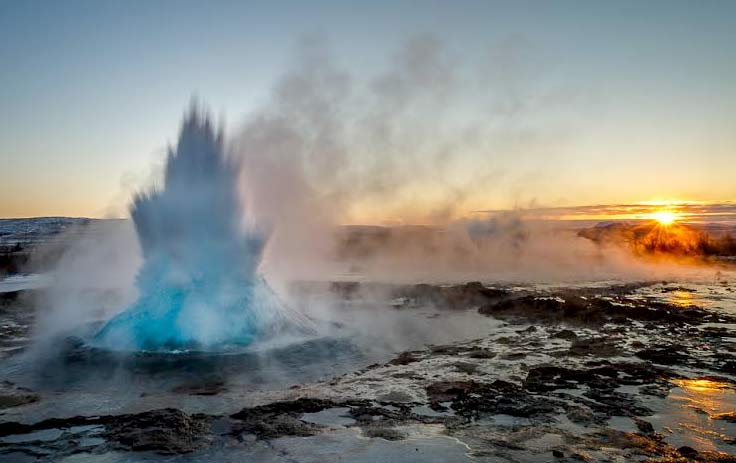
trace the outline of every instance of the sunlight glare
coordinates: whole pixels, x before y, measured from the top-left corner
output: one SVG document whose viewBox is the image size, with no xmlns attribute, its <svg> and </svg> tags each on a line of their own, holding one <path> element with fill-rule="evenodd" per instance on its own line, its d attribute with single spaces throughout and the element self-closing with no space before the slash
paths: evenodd
<svg viewBox="0 0 736 463">
<path fill-rule="evenodd" d="M 677 218 L 677 214 L 671 211 L 662 210 L 652 213 L 651 217 L 658 222 L 663 225 L 669 225 L 673 223 Z"/>
</svg>

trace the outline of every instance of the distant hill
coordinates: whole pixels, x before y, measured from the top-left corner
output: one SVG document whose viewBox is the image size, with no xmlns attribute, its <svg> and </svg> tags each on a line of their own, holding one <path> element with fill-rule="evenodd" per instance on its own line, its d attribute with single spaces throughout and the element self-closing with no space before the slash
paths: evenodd
<svg viewBox="0 0 736 463">
<path fill-rule="evenodd" d="M 31 264 L 31 253 L 40 246 L 47 246 L 44 263 L 49 266 L 62 251 L 63 246 L 53 246 L 54 243 L 72 239 L 77 236 L 88 233 L 94 233 L 99 227 L 113 225 L 122 219 L 98 219 L 67 217 L 38 217 L 36 218 L 20 218 L 0 219 L 0 275 L 39 271 L 43 269 Z"/>
<path fill-rule="evenodd" d="M 644 222 L 603 222 L 593 227 L 580 230 L 578 236 L 589 239 L 600 244 L 618 245 L 629 247 L 636 255 L 666 255 L 675 257 L 730 258 L 736 256 L 736 229 L 732 226 L 717 224 L 699 224 L 677 223 L 666 225 L 654 221 Z"/>
<path fill-rule="evenodd" d="M 44 241 L 66 230 L 69 230 L 75 227 L 85 227 L 92 221 L 98 219 L 63 217 L 39 217 L 36 218 L 0 219 L 0 244 L 4 245 L 25 244 Z"/>
</svg>

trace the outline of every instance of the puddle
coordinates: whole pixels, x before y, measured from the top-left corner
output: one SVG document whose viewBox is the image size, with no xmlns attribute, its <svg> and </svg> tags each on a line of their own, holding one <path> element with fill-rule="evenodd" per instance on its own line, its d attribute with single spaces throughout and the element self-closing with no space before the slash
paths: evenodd
<svg viewBox="0 0 736 463">
<path fill-rule="evenodd" d="M 0 442 L 9 443 L 16 443 L 38 441 L 53 441 L 57 439 L 62 435 L 63 431 L 59 429 L 50 429 L 46 430 L 42 430 L 24 434 L 11 435 L 0 438 Z"/>
<path fill-rule="evenodd" d="M 348 415 L 350 408 L 344 407 L 339 407 L 335 408 L 332 408 L 313 413 L 306 413 L 302 415 L 302 420 L 311 423 L 329 426 L 348 426 L 353 425 L 356 421 Z"/>
<path fill-rule="evenodd" d="M 736 434 L 736 423 L 730 423 L 726 420 L 716 419 L 719 414 L 736 411 L 736 392 L 733 384 L 715 379 L 705 378 L 677 379 L 672 381 L 677 387 L 673 388 L 656 415 L 647 418 L 658 430 L 666 435 L 666 441 L 676 447 L 687 445 L 700 451 L 707 450 L 726 452 L 730 454 L 736 454 L 736 443 L 733 438 Z"/>
</svg>

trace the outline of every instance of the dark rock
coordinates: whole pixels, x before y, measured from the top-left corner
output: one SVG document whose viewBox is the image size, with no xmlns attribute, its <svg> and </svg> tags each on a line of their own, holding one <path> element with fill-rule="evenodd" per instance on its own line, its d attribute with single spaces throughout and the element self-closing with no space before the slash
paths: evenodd
<svg viewBox="0 0 736 463">
<path fill-rule="evenodd" d="M 649 422 L 641 419 L 637 417 L 632 417 L 632 419 L 636 425 L 639 430 L 643 433 L 647 435 L 655 433 L 653 425 Z"/>
<path fill-rule="evenodd" d="M 66 418 L 52 418 L 32 424 L 24 424 L 13 422 L 0 423 L 0 436 L 24 434 L 42 430 L 55 429 L 65 430 L 77 426 L 102 425 L 105 429 L 102 434 L 113 448 L 124 450 L 143 450 L 166 454 L 188 453 L 209 444 L 209 427 L 213 417 L 206 415 L 189 415 L 179 410 L 169 408 L 138 413 L 113 416 L 78 416 Z"/>
<path fill-rule="evenodd" d="M 443 355 L 458 355 L 465 351 L 466 349 L 460 346 L 454 345 L 435 345 L 429 347 L 432 354 Z"/>
<path fill-rule="evenodd" d="M 678 452 L 683 456 L 687 458 L 694 458 L 698 456 L 698 451 L 688 446 L 682 446 L 677 449 Z"/>
<path fill-rule="evenodd" d="M 330 400 L 314 398 L 301 398 L 291 401 L 287 401 L 275 402 L 264 405 L 244 409 L 232 415 L 231 418 L 239 420 L 246 420 L 254 416 L 272 416 L 282 414 L 287 414 L 295 416 L 299 416 L 304 413 L 315 413 L 328 408 L 365 405 L 368 401 L 357 401 L 335 402 Z"/>
<path fill-rule="evenodd" d="M 571 422 L 583 422 L 597 420 L 597 414 L 608 416 L 640 416 L 652 414 L 651 410 L 639 403 L 635 396 L 614 391 L 620 385 L 638 385 L 665 382 L 667 378 L 675 376 L 672 372 L 649 364 L 629 363 L 620 363 L 612 364 L 604 363 L 590 368 L 571 369 L 555 366 L 538 366 L 530 369 L 524 382 L 524 386 L 527 390 L 538 393 L 553 391 L 557 389 L 575 389 L 581 386 L 588 386 L 583 396 L 592 400 L 588 401 L 581 398 L 574 399 L 593 411 L 589 414 L 586 410 L 568 405 L 566 409 Z"/>
<path fill-rule="evenodd" d="M 727 361 L 718 366 L 718 369 L 723 372 L 736 375 L 736 361 Z"/>
<path fill-rule="evenodd" d="M 679 286 L 675 287 L 665 287 L 661 288 L 661 292 L 663 293 L 676 292 L 683 292 L 694 293 L 697 291 L 696 290 Z"/>
<path fill-rule="evenodd" d="M 305 422 L 299 419 L 289 415 L 277 415 L 266 418 L 252 418 L 245 420 L 238 426 L 233 427 L 232 434 L 252 434 L 261 439 L 272 439 L 285 436 L 301 436 L 303 437 L 315 435 L 322 429 L 321 425 Z"/>
<path fill-rule="evenodd" d="M 31 390 L 17 386 L 11 382 L 7 381 L 2 381 L 0 384 L 0 409 L 15 407 L 36 402 L 40 400 L 40 396 Z"/>
<path fill-rule="evenodd" d="M 8 422 L 0 422 L 0 438 L 5 436 L 30 433 L 35 431 L 58 428 L 63 429 L 74 426 L 80 426 L 92 424 L 100 424 L 105 421 L 97 417 L 76 416 L 68 418 L 51 418 L 36 423 L 30 424 L 21 423 L 12 421 Z"/>
<path fill-rule="evenodd" d="M 415 380 L 419 380 L 423 379 L 423 376 L 418 374 L 414 372 L 401 372 L 390 375 L 395 378 L 406 379 Z"/>
<path fill-rule="evenodd" d="M 137 451 L 151 451 L 163 454 L 178 454 L 192 452 L 209 444 L 209 431 L 212 417 L 205 415 L 189 415 L 179 410 L 169 408 L 150 411 L 137 414 L 117 416 L 106 425 L 105 437 L 118 449 Z"/>
<path fill-rule="evenodd" d="M 552 338 L 556 338 L 568 340 L 573 340 L 577 338 L 577 334 L 573 331 L 568 329 L 563 329 L 552 334 L 551 336 Z"/>
<path fill-rule="evenodd" d="M 416 362 L 420 361 L 415 352 L 403 352 L 396 358 L 388 362 L 389 365 L 405 365 Z"/>
<path fill-rule="evenodd" d="M 530 417 L 546 415 L 555 410 L 554 401 L 533 396 L 517 385 L 501 380 L 497 380 L 492 383 L 480 383 L 473 381 L 455 381 L 434 383 L 426 388 L 431 404 L 436 405 L 442 402 L 452 401 L 451 408 L 459 415 L 466 418 L 475 418 L 481 415 L 503 414 L 520 417 Z"/>
<path fill-rule="evenodd" d="M 665 398 L 669 394 L 669 390 L 674 386 L 670 383 L 665 381 L 663 382 L 658 382 L 642 386 L 639 390 L 641 394 L 661 398 Z"/>
<path fill-rule="evenodd" d="M 409 403 L 413 401 L 414 397 L 410 394 L 406 392 L 399 390 L 393 390 L 389 392 L 381 395 L 377 397 L 377 401 L 383 404 L 398 404 Z"/>
<path fill-rule="evenodd" d="M 321 430 L 323 426 L 303 421 L 299 419 L 303 413 L 315 413 L 330 408 L 353 406 L 367 406 L 369 402 L 358 400 L 354 401 L 336 402 L 323 399 L 302 398 L 292 401 L 276 402 L 251 408 L 244 409 L 230 416 L 241 423 L 233 427 L 232 434 L 252 434 L 263 439 L 271 439 L 284 436 L 312 436 Z"/>
<path fill-rule="evenodd" d="M 565 323 L 580 326 L 600 328 L 607 323 L 627 324 L 632 320 L 644 322 L 659 322 L 674 326 L 694 325 L 704 322 L 712 316 L 708 311 L 695 307 L 681 307 L 663 302 L 647 301 L 622 296 L 613 289 L 608 289 L 608 298 L 582 296 L 582 292 L 564 291 L 545 297 L 526 295 L 513 298 L 505 298 L 499 301 L 485 304 L 478 309 L 479 313 L 516 323 L 559 324 Z M 732 321 L 736 320 L 736 317 L 725 317 Z"/>
<path fill-rule="evenodd" d="M 577 406 L 569 406 L 569 404 L 566 408 L 566 415 L 572 422 L 580 424 L 589 425 L 595 423 L 599 423 L 604 422 L 609 418 L 606 416 L 600 416 L 593 413 L 590 409 Z"/>
<path fill-rule="evenodd" d="M 589 355 L 593 355 L 599 357 L 610 357 L 620 355 L 621 351 L 616 346 L 613 340 L 608 337 L 596 337 L 594 338 L 584 338 L 586 339 L 577 338 L 573 340 L 569 352 L 572 355 L 580 356 Z"/>
<path fill-rule="evenodd" d="M 456 400 L 463 395 L 467 394 L 472 391 L 476 390 L 480 387 L 479 383 L 472 381 L 445 381 L 431 384 L 426 388 L 426 392 L 429 398 L 431 403 L 446 402 Z"/>
<path fill-rule="evenodd" d="M 374 438 L 380 438 L 391 441 L 402 440 L 406 438 L 404 434 L 395 429 L 391 428 L 381 427 L 372 427 L 364 429 L 364 433 L 367 437 Z"/>
<path fill-rule="evenodd" d="M 579 324 L 600 326 L 608 320 L 610 302 L 600 300 L 595 302 L 577 297 L 573 297 L 563 300 L 553 297 L 522 296 L 514 299 L 506 299 L 496 303 L 484 305 L 479 309 L 479 313 L 496 317 L 505 320 L 529 321 L 548 324 L 566 322 Z"/>
<path fill-rule="evenodd" d="M 494 300 L 498 300 L 506 296 L 508 292 L 500 289 L 488 288 L 479 282 L 470 282 L 463 285 L 449 286 L 441 286 L 424 284 L 420 284 L 409 287 L 403 288 L 396 292 L 395 297 L 401 297 L 408 298 L 421 305 L 431 305 L 441 309 L 445 308 L 455 310 L 472 308 L 489 302 Z"/>
<path fill-rule="evenodd" d="M 637 352 L 635 355 L 640 358 L 656 363 L 666 365 L 675 365 L 684 363 L 688 356 L 683 352 L 674 346 L 666 346 L 655 346 Z"/>
<path fill-rule="evenodd" d="M 648 436 L 611 429 L 603 429 L 593 434 L 599 441 L 599 442 L 612 447 L 622 449 L 635 449 L 642 453 L 650 455 L 664 455 L 668 454 L 668 445 L 653 436 Z"/>
<path fill-rule="evenodd" d="M 464 362 L 458 362 L 451 365 L 460 372 L 470 375 L 474 374 L 478 370 L 478 365 L 474 363 Z"/>
<path fill-rule="evenodd" d="M 650 409 L 640 404 L 638 400 L 632 395 L 605 389 L 590 389 L 584 393 L 584 396 L 595 401 L 589 404 L 595 410 L 605 413 L 610 416 L 647 416 L 653 413 Z"/>
<path fill-rule="evenodd" d="M 536 392 L 540 392 L 551 391 L 557 389 L 574 389 L 583 384 L 593 387 L 611 387 L 612 381 L 618 374 L 618 368 L 611 366 L 606 366 L 588 369 L 571 369 L 555 366 L 546 366 L 542 366 L 534 367 L 530 369 L 524 382 L 524 387 L 528 390 Z"/>
<path fill-rule="evenodd" d="M 593 463 L 594 461 L 593 459 L 586 455 L 585 455 L 578 453 L 575 453 L 571 454 L 570 459 L 573 461 L 579 461 L 585 463 Z"/>
<path fill-rule="evenodd" d="M 491 359 L 495 357 L 496 353 L 487 349 L 480 348 L 474 349 L 467 352 L 467 356 L 471 358 L 478 359 Z"/>
</svg>

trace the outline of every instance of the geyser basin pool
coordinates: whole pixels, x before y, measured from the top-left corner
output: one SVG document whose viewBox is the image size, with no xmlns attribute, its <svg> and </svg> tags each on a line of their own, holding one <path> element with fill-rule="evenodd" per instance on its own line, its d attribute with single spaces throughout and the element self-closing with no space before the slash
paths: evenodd
<svg viewBox="0 0 736 463">
<path fill-rule="evenodd" d="M 104 395 L 116 396 L 115 402 L 122 404 L 132 397 L 134 401 L 140 401 L 140 395 L 162 394 L 166 395 L 173 391 L 197 395 L 212 395 L 207 391 L 221 392 L 226 387 L 236 393 L 284 388 L 296 383 L 320 380 L 336 374 L 341 374 L 374 359 L 368 356 L 348 338 L 329 337 L 292 339 L 288 342 L 263 345 L 259 343 L 239 348 L 232 347 L 227 352 L 197 351 L 122 351 L 90 346 L 81 338 L 69 337 L 54 343 L 47 356 L 35 360 L 37 367 L 29 369 L 22 365 L 5 370 L 9 377 L 36 390 L 99 392 L 105 390 Z"/>
<path fill-rule="evenodd" d="M 163 189 L 137 194 L 131 206 L 131 213 L 145 261 L 136 278 L 139 296 L 136 302 L 111 320 L 94 336 L 93 344 L 111 349 L 131 350 L 226 349 L 234 345 L 247 345 L 260 336 L 266 336 L 282 330 L 304 329 L 308 323 L 281 303 L 257 271 L 267 237 L 254 227 L 243 227 L 244 210 L 237 188 L 238 172 L 234 162 L 226 156 L 222 134 L 215 132 L 210 122 L 194 108 L 185 118 L 175 150 L 170 148 L 166 161 Z"/>
</svg>

